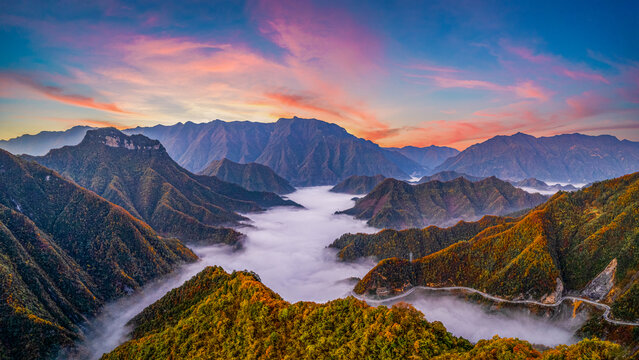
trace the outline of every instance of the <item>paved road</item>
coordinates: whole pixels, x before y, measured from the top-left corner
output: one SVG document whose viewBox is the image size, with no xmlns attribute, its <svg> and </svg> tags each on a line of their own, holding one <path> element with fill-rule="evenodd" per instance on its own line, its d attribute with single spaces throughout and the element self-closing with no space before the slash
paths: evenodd
<svg viewBox="0 0 639 360">
<path fill-rule="evenodd" d="M 412 294 L 415 290 L 420 289 L 435 291 L 453 291 L 458 290 L 478 294 L 493 301 L 498 302 L 516 304 L 530 304 L 547 307 L 557 307 L 566 300 L 581 301 L 589 304 L 593 306 L 604 310 L 603 318 L 607 321 L 616 325 L 639 326 L 639 322 L 629 322 L 612 319 L 610 315 L 612 309 L 608 305 L 588 299 L 572 296 L 564 296 L 554 303 L 544 303 L 533 300 L 510 300 L 497 297 L 475 289 L 461 286 L 439 287 L 428 287 L 418 286 L 410 289 L 397 296 L 386 298 L 382 300 L 371 299 L 366 297 L 363 297 L 353 293 L 354 296 L 369 303 L 381 303 L 395 300 L 403 298 Z"/>
</svg>

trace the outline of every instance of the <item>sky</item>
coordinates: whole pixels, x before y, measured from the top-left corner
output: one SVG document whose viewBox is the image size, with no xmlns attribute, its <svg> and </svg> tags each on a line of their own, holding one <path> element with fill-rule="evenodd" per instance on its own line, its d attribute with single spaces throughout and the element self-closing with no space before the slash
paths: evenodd
<svg viewBox="0 0 639 360">
<path fill-rule="evenodd" d="M 218 119 L 272 122 L 281 117 L 311 117 L 339 124 L 353 134 L 386 146 L 450 146 L 460 149 L 499 134 L 522 132 L 541 137 L 564 133 L 607 134 L 639 142 L 639 1 L 383 1 L 302 1 L 118 1 L 16 1 L 0 0 L 0 40 L 4 49 L 0 54 L 0 140 L 45 130 L 63 130 L 75 125 L 130 127 L 193 121 L 202 122 Z"/>
</svg>

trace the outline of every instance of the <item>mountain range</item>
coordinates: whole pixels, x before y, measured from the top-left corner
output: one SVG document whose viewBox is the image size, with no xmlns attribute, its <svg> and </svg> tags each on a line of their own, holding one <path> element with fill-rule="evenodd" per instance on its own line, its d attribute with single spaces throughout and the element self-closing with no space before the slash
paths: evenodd
<svg viewBox="0 0 639 360">
<path fill-rule="evenodd" d="M 456 337 L 449 333 L 440 322 L 428 322 L 422 314 L 409 305 L 401 304 L 388 308 L 383 306 L 371 307 L 364 302 L 350 297 L 319 304 L 308 302 L 289 303 L 262 284 L 256 274 L 248 272 L 225 273 L 221 267 L 208 267 L 183 285 L 173 290 L 138 314 L 130 323 L 133 338 L 102 357 L 103 360 L 144 358 L 149 359 L 190 359 L 194 358 L 221 359 L 431 359 L 439 360 L 486 359 L 621 359 L 626 354 L 619 345 L 594 339 L 568 346 L 562 345 L 541 353 L 525 341 L 495 337 L 490 340 L 481 340 L 474 347 L 465 339 Z"/>
<path fill-rule="evenodd" d="M 181 165 L 190 171 L 201 172 L 211 161 L 225 159 L 241 163 L 256 162 L 267 166 L 296 186 L 325 185 L 332 185 L 351 175 L 382 175 L 408 179 L 412 173 L 419 173 L 424 171 L 422 166 L 397 152 L 385 149 L 370 141 L 355 137 L 337 125 L 313 119 L 296 118 L 280 119 L 274 123 L 232 122 L 216 121 L 198 124 L 188 122 L 169 126 L 160 125 L 149 128 L 136 128 L 125 131 L 130 134 L 139 133 L 160 141 L 166 147 L 169 154 Z"/>
<path fill-rule="evenodd" d="M 338 212 L 354 216 L 359 219 L 365 219 L 369 225 L 380 228 L 391 228 L 400 229 L 414 227 L 422 227 L 428 225 L 451 225 L 460 220 L 475 220 L 485 215 L 503 215 L 524 209 L 532 208 L 544 202 L 548 198 L 540 194 L 531 194 L 494 177 L 472 182 L 462 177 L 446 182 L 434 181 L 416 185 L 411 185 L 405 182 L 394 179 L 387 179 L 375 187 L 373 191 L 357 201 L 353 208 Z"/>
<path fill-rule="evenodd" d="M 287 194 L 295 191 L 295 188 L 286 180 L 277 174 L 267 166 L 255 163 L 240 164 L 224 158 L 225 159 L 212 161 L 204 170 L 199 173 L 201 175 L 214 176 L 224 181 L 239 185 L 250 191 L 262 191 L 271 192 L 279 194 Z"/>
<path fill-rule="evenodd" d="M 136 217 L 145 221 L 161 234 L 178 237 L 186 242 L 235 244 L 241 237 L 235 230 L 219 227 L 223 225 L 236 225 L 246 218 L 236 212 L 262 211 L 264 207 L 288 205 L 299 206 L 272 193 L 249 191 L 237 185 L 222 181 L 215 177 L 192 174 L 173 161 L 159 142 L 140 135 L 128 136 L 113 128 L 102 128 L 88 131 L 80 144 L 52 150 L 43 157 L 28 157 L 56 171 L 110 201 L 123 207 Z"/>
<path fill-rule="evenodd" d="M 533 178 L 529 178 L 524 180 L 516 181 L 510 181 L 514 186 L 522 188 L 528 188 L 536 190 L 549 191 L 574 191 L 578 189 L 571 184 L 565 185 L 558 184 L 550 185 L 540 180 Z"/>
<path fill-rule="evenodd" d="M 451 148 L 434 146 L 424 147 L 382 148 L 371 142 L 351 135 L 339 126 L 313 119 L 279 119 L 276 123 L 210 121 L 206 123 L 179 123 L 169 126 L 139 127 L 123 131 L 128 134 L 142 134 L 161 142 L 175 161 L 187 170 L 198 173 L 213 161 L 225 159 L 240 163 L 256 162 L 268 166 L 295 186 L 332 185 L 352 175 L 381 175 L 402 179 L 445 171 L 454 171 L 481 178 L 495 176 L 501 179 L 517 181 L 533 178 L 548 182 L 589 183 L 619 176 L 639 170 L 639 143 L 608 136 L 591 136 L 580 134 L 567 134 L 538 138 L 521 133 L 508 136 L 500 135 L 469 147 L 461 152 Z M 13 139 L 0 141 L 0 147 L 16 154 L 42 155 L 51 149 L 79 143 L 89 127 L 76 127 L 62 132 L 42 132 L 36 135 L 24 135 Z"/>
<path fill-rule="evenodd" d="M 566 293 L 575 294 L 611 304 L 613 318 L 639 320 L 639 281 L 636 275 L 639 271 L 639 206 L 639 172 L 598 183 L 579 191 L 558 193 L 545 203 L 516 220 L 486 228 L 468 240 L 462 237 L 451 246 L 412 261 L 395 258 L 383 260 L 360 281 L 354 290 L 359 293 L 377 292 L 380 288 L 388 289 L 391 293 L 408 285 L 444 286 L 453 285 L 470 287 L 509 299 L 535 299 L 551 303 Z"/>
<path fill-rule="evenodd" d="M 130 293 L 146 283 L 168 273 L 181 263 L 194 261 L 198 258 L 177 239 L 161 237 L 145 223 L 137 219 L 120 207 L 62 177 L 54 171 L 0 150 L 0 358 L 21 359 L 46 358 L 54 356 L 60 347 L 70 345 L 79 338 L 81 324 L 90 316 L 95 314 L 104 303 Z"/>
<path fill-rule="evenodd" d="M 591 136 L 580 134 L 567 134 L 538 138 L 522 133 L 518 133 L 511 136 L 496 136 L 484 142 L 469 147 L 455 156 L 448 159 L 438 166 L 435 171 L 451 170 L 481 177 L 495 176 L 501 179 L 512 180 L 521 180 L 532 177 L 546 181 L 577 183 L 585 183 L 612 178 L 639 171 L 639 143 L 626 140 L 620 141 L 615 137 L 607 135 Z"/>
</svg>

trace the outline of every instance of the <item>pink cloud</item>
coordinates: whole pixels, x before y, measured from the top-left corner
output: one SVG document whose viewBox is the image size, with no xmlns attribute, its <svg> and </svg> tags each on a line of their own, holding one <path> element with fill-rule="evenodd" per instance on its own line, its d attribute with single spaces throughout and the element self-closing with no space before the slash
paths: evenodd
<svg viewBox="0 0 639 360">
<path fill-rule="evenodd" d="M 502 46 L 509 52 L 521 58 L 534 63 L 545 63 L 552 62 L 553 58 L 549 56 L 541 54 L 535 54 L 533 50 L 529 48 L 522 46 L 514 46 L 505 41 L 502 41 Z"/>
<path fill-rule="evenodd" d="M 594 81 L 598 81 L 606 84 L 610 84 L 610 83 L 606 78 L 599 74 L 581 71 L 572 71 L 567 69 L 563 69 L 562 72 L 565 75 L 573 79 L 577 80 L 582 79 Z"/>
<path fill-rule="evenodd" d="M 133 114 L 135 113 L 123 110 L 117 105 L 113 103 L 100 102 L 91 97 L 82 95 L 66 93 L 62 88 L 56 86 L 46 85 L 42 84 L 27 76 L 15 74 L 2 74 L 0 77 L 0 82 L 5 84 L 12 82 L 15 84 L 22 85 L 49 99 L 51 99 L 63 103 L 76 106 L 117 113 L 126 114 Z"/>
</svg>

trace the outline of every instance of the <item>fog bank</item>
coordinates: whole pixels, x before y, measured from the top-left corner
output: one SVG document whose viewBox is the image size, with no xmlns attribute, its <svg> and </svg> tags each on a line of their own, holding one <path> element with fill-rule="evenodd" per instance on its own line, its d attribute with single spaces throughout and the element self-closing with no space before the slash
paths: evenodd
<svg viewBox="0 0 639 360">
<path fill-rule="evenodd" d="M 80 357 L 95 359 L 124 342 L 129 331 L 124 325 L 143 309 L 157 300 L 173 288 L 177 287 L 209 265 L 220 265 L 228 272 L 245 269 L 255 271 L 260 277 L 262 282 L 290 302 L 305 301 L 324 302 L 349 295 L 354 283 L 346 280 L 352 277 L 362 277 L 376 264 L 370 260 L 353 263 L 336 262 L 335 250 L 325 248 L 343 233 L 365 232 L 370 233 L 379 231 L 368 226 L 364 222 L 345 215 L 334 215 L 335 211 L 353 207 L 352 195 L 329 192 L 330 186 L 301 189 L 289 195 L 290 199 L 303 205 L 307 209 L 275 208 L 261 213 L 244 215 L 250 218 L 252 227 L 238 229 L 247 235 L 243 250 L 234 252 L 226 246 L 192 248 L 202 260 L 183 267 L 170 276 L 147 286 L 139 293 L 106 306 L 101 315 L 90 323 L 86 335 L 86 341 L 81 345 L 86 351 Z M 524 312 L 513 314 L 490 314 L 478 305 L 469 303 L 457 297 L 421 292 L 421 296 L 412 295 L 401 300 L 410 303 L 423 312 L 428 320 L 439 320 L 454 334 L 474 341 L 498 334 L 503 337 L 517 337 L 536 343 L 548 345 L 573 342 L 572 333 L 573 324 L 550 322 Z"/>
</svg>

